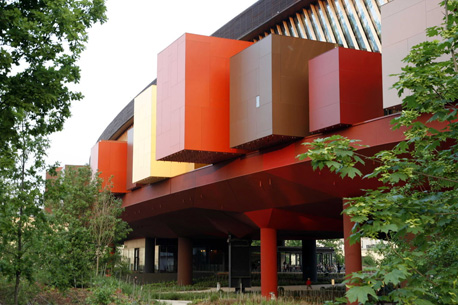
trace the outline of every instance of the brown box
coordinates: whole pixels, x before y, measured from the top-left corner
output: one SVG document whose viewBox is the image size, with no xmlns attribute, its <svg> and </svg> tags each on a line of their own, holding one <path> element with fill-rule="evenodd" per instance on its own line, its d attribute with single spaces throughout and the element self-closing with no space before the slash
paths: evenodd
<svg viewBox="0 0 458 305">
<path fill-rule="evenodd" d="M 230 66 L 231 71 L 230 80 L 230 147 L 251 150 L 255 150 L 306 136 L 309 134 L 308 85 L 308 60 L 336 47 L 335 44 L 277 35 L 271 35 L 231 57 Z"/>
</svg>

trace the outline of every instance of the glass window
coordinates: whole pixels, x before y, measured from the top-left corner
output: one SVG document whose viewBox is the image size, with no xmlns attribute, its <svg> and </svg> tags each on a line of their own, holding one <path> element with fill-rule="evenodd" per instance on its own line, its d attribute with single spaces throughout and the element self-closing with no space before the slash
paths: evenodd
<svg viewBox="0 0 458 305">
<path fill-rule="evenodd" d="M 378 5 L 373 1 L 375 0 L 364 0 L 366 7 L 368 11 L 371 16 L 371 21 L 372 21 L 380 40 L 381 34 L 381 21 L 379 17 L 378 17 L 380 14 L 380 9 Z"/>
<path fill-rule="evenodd" d="M 176 246 L 166 245 L 162 245 L 160 246 L 159 259 L 159 271 L 162 272 L 176 272 Z"/>
<path fill-rule="evenodd" d="M 317 17 L 317 16 L 314 15 L 312 11 L 309 11 L 309 14 L 312 21 L 313 26 L 315 30 L 315 32 L 317 36 L 317 40 L 322 41 L 326 41 L 324 37 L 322 37 L 320 29 L 321 27 L 320 23 Z"/>
<path fill-rule="evenodd" d="M 294 37 L 295 36 L 294 33 L 298 31 L 294 30 L 296 29 L 292 27 L 294 26 L 289 20 L 287 21 L 286 21 L 288 25 L 289 29 L 290 35 Z"/>
<path fill-rule="evenodd" d="M 330 10 L 333 10 L 330 6 L 328 2 L 325 4 L 326 10 L 326 12 L 331 24 L 331 27 L 336 38 L 337 42 L 340 46 L 344 46 L 343 40 L 344 38 L 343 36 L 342 38 L 338 30 L 338 25 L 336 24 L 340 21 L 336 20 L 334 13 Z"/>
<path fill-rule="evenodd" d="M 357 24 L 359 16 L 355 16 L 354 11 L 351 9 L 347 9 L 346 12 L 353 31 L 360 47 L 362 49 L 370 51 L 369 46 L 366 46 L 366 45 L 363 38 L 364 33 L 361 33 L 360 29 Z M 348 8 L 352 5 L 348 2 L 351 0 L 344 0 L 344 5 Z"/>
<path fill-rule="evenodd" d="M 303 30 L 300 24 L 299 20 L 296 15 L 294 18 L 293 16 L 294 22 L 295 20 L 296 27 L 298 30 L 299 37 L 304 38 L 306 38 L 306 35 Z"/>
<path fill-rule="evenodd" d="M 313 40 L 315 36 L 314 30 L 310 20 L 306 17 L 308 16 L 303 15 L 304 17 L 304 22 L 308 37 Z"/>
<path fill-rule="evenodd" d="M 346 14 L 343 7 L 341 7 L 338 1 L 334 0 L 334 5 L 335 5 L 340 24 L 346 40 L 350 48 L 355 48 L 357 47 L 354 43 L 351 37 L 350 31 L 352 31 L 352 29 L 348 27 L 347 23 L 345 19 L 345 15 L 343 14 Z"/>
<path fill-rule="evenodd" d="M 374 37 L 371 30 L 370 29 L 371 24 L 372 26 L 372 22 L 369 15 L 368 17 L 365 13 L 365 6 L 363 9 L 362 5 L 365 5 L 360 1 L 355 1 L 356 5 L 355 8 L 357 12 L 359 19 L 360 20 L 366 36 L 367 37 L 371 47 L 372 51 L 376 51 L 378 52 L 380 51 L 377 45 L 376 40 L 379 37 Z"/>
<path fill-rule="evenodd" d="M 139 269 L 140 261 L 140 250 L 139 248 L 135 248 L 134 251 L 134 259 L 133 270 L 135 271 L 139 271 L 140 267 Z"/>
<path fill-rule="evenodd" d="M 325 19 L 328 17 L 323 14 L 323 12 L 320 7 L 317 6 L 317 10 L 322 27 L 324 31 L 326 37 L 326 41 L 331 42 L 333 41 L 331 29 L 328 28 L 327 23 Z"/>
</svg>

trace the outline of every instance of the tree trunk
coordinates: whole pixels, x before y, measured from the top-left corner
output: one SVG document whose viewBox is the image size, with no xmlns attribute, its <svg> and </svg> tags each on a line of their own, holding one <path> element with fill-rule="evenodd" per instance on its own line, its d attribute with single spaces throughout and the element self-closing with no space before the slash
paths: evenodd
<svg viewBox="0 0 458 305">
<path fill-rule="evenodd" d="M 98 276 L 99 266 L 99 255 L 97 252 L 96 259 L 96 276 Z"/>
<path fill-rule="evenodd" d="M 16 262 L 17 266 L 16 267 L 15 281 L 14 300 L 14 305 L 18 305 L 18 298 L 20 282 L 21 275 L 22 271 L 21 269 L 22 253 L 22 221 L 20 217 L 18 223 L 17 235 L 18 239 L 17 251 L 16 256 Z M 21 206 L 19 213 L 19 217 L 23 215 L 23 210 Z"/>
<path fill-rule="evenodd" d="M 17 305 L 18 305 L 18 296 L 19 292 L 20 278 L 21 272 L 17 270 L 16 275 L 15 287 L 14 294 L 14 304 Z"/>
<path fill-rule="evenodd" d="M 17 230 L 17 242 L 16 265 L 16 278 L 15 282 L 14 303 L 16 305 L 18 305 L 18 297 L 21 277 L 23 265 L 22 258 L 23 254 L 22 243 L 22 217 L 24 213 L 23 205 L 19 209 L 19 218 L 17 224 L 18 225 Z M 21 176 L 21 180 L 20 193 L 24 192 L 25 175 L 26 153 L 23 149 L 22 153 Z"/>
</svg>

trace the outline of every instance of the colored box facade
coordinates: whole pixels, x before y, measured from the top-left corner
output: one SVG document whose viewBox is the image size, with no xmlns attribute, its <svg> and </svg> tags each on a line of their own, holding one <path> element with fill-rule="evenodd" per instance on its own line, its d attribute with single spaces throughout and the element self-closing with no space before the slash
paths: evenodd
<svg viewBox="0 0 458 305">
<path fill-rule="evenodd" d="M 126 185 L 127 163 L 127 142 L 123 141 L 100 141 L 92 148 L 91 155 L 91 167 L 94 172 L 99 171 L 100 173 L 99 177 L 103 179 L 103 187 L 109 186 L 110 180 L 111 178 L 111 192 L 116 193 L 127 193 Z"/>
<path fill-rule="evenodd" d="M 426 36 L 426 29 L 433 26 L 438 26 L 442 24 L 444 15 L 443 7 L 440 4 L 441 0 L 398 0 L 387 3 L 381 7 L 381 23 L 384 27 L 381 36 L 383 55 L 382 59 L 383 73 L 383 108 L 393 108 L 400 107 L 402 100 L 406 95 L 399 97 L 396 90 L 392 88 L 393 84 L 399 79 L 390 75 L 402 73 L 401 68 L 406 65 L 402 61 L 409 53 L 413 46 L 425 41 L 430 41 L 440 38 L 436 37 L 432 38 Z"/>
<path fill-rule="evenodd" d="M 156 156 L 157 160 L 203 163 L 209 164 L 232 158 L 244 152 L 230 147 L 229 142 L 229 58 L 252 44 L 249 42 L 189 34 L 185 34 L 173 43 L 158 55 L 158 78 L 157 121 L 157 139 Z"/>
<path fill-rule="evenodd" d="M 316 132 L 343 127 L 378 117 L 383 115 L 382 86 L 381 54 L 351 49 L 337 48 L 319 56 L 309 61 L 310 85 L 310 132 Z"/>
<path fill-rule="evenodd" d="M 132 177 L 132 182 L 141 184 L 152 183 L 168 178 L 173 177 L 191 171 L 195 169 L 195 164 L 178 162 L 156 161 L 156 108 L 157 86 L 153 85 L 147 88 L 134 99 L 134 117 L 133 140 Z"/>
<path fill-rule="evenodd" d="M 126 186 L 127 190 L 132 190 L 140 186 L 139 184 L 133 183 L 133 147 L 134 143 L 133 142 L 134 130 L 135 129 L 131 128 L 127 131 L 127 165 L 126 182 Z"/>
<path fill-rule="evenodd" d="M 331 49 L 335 48 L 335 44 L 277 35 L 270 35 L 231 58 L 231 72 L 230 137 L 231 147 L 251 150 L 255 150 L 303 137 L 309 135 L 308 112 L 308 60 Z"/>
</svg>

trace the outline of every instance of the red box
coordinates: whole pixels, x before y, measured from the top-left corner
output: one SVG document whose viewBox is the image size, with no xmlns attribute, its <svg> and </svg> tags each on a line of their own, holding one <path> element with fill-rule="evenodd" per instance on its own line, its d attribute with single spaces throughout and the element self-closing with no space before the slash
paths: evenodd
<svg viewBox="0 0 458 305">
<path fill-rule="evenodd" d="M 99 177 L 103 179 L 103 187 L 107 186 L 111 177 L 112 193 L 127 193 L 126 185 L 127 163 L 127 142 L 121 141 L 100 141 L 92 148 L 91 155 L 91 167 L 94 172 L 99 170 L 100 174 Z"/>
<path fill-rule="evenodd" d="M 309 116 L 311 132 L 319 132 L 339 128 L 382 116 L 383 112 L 382 87 L 381 54 L 345 48 L 336 48 L 309 60 L 309 101 L 310 109 Z"/>
<path fill-rule="evenodd" d="M 230 148 L 229 139 L 229 107 L 230 57 L 241 51 L 253 43 L 249 42 L 189 34 L 185 34 L 158 55 L 157 124 L 157 137 L 156 156 L 157 160 L 189 162 L 198 163 L 214 163 L 240 155 L 245 151 Z"/>
</svg>

